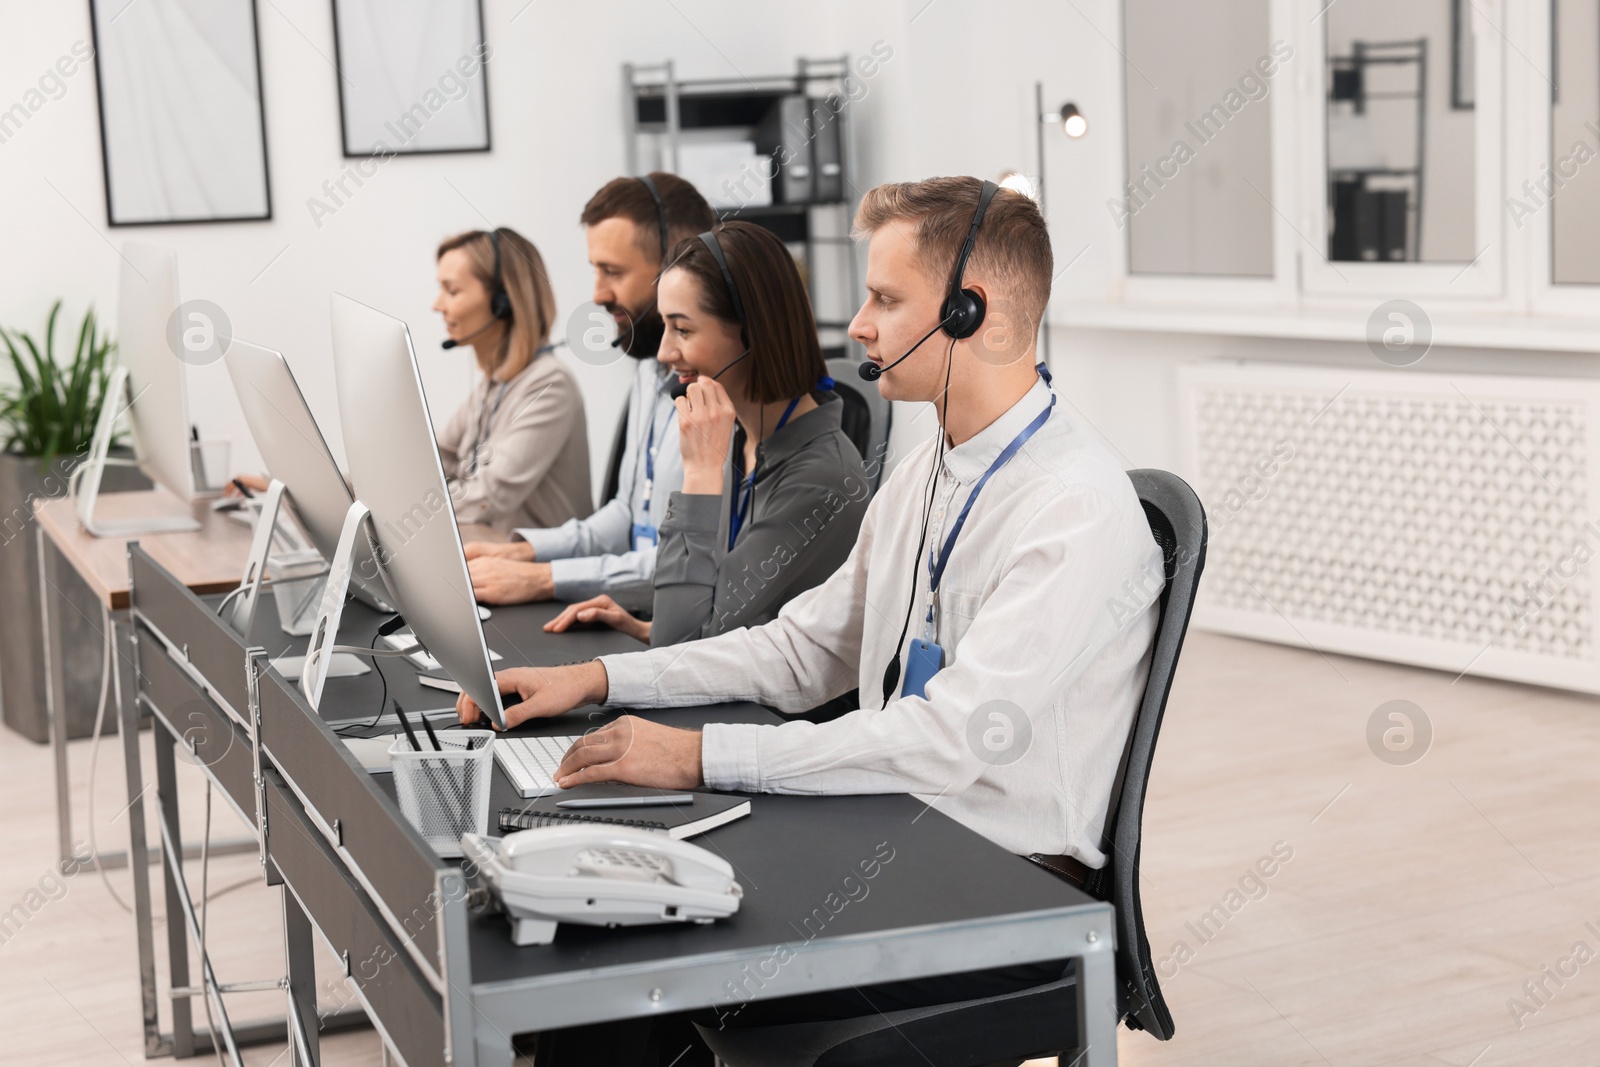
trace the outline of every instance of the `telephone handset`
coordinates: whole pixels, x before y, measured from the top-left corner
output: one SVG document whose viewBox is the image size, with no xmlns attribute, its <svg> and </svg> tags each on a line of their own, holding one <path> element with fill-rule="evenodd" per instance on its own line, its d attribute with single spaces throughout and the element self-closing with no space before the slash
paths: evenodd
<svg viewBox="0 0 1600 1067">
<path fill-rule="evenodd" d="M 736 912 L 743 893 L 728 862 L 697 846 L 651 830 L 621 826 L 579 825 L 524 830 L 499 839 L 475 834 L 463 834 L 462 843 L 468 871 L 482 880 L 503 906 L 512 922 L 512 939 L 517 945 L 546 944 L 553 939 L 558 922 L 613 926 L 676 922 L 708 923 Z"/>
</svg>

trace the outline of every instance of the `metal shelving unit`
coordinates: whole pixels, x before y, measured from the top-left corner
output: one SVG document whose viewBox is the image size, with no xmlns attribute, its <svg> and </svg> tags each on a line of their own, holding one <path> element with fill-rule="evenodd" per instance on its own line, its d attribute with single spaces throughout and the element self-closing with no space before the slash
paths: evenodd
<svg viewBox="0 0 1600 1067">
<path fill-rule="evenodd" d="M 1360 242 L 1361 223 L 1351 217 L 1359 211 L 1358 202 L 1372 210 L 1374 192 L 1405 193 L 1405 248 L 1398 250 L 1404 260 L 1419 261 L 1426 147 L 1427 39 L 1423 39 L 1387 42 L 1354 41 L 1349 55 L 1329 56 L 1330 78 L 1328 97 L 1330 112 L 1334 104 L 1348 105 L 1351 116 L 1367 116 L 1373 101 L 1413 101 L 1416 113 L 1414 164 L 1409 167 L 1342 166 L 1329 156 L 1329 204 L 1335 230 L 1330 236 L 1330 259 L 1364 259 L 1359 253 L 1351 254 Z M 1372 67 L 1411 68 L 1415 78 L 1413 89 L 1371 91 L 1367 85 Z"/>
<path fill-rule="evenodd" d="M 754 78 L 678 79 L 673 62 L 623 65 L 623 125 L 628 173 L 641 174 L 657 167 L 677 174 L 684 135 L 700 131 L 725 131 L 729 140 L 756 140 L 756 133 L 786 100 L 806 99 L 807 156 L 822 143 L 816 117 L 838 124 L 838 196 L 815 196 L 819 184 L 832 184 L 834 175 L 813 164 L 806 178 L 814 195 L 784 203 L 775 191 L 775 203 L 718 209 L 720 220 L 747 219 L 771 230 L 792 247 L 801 247 L 800 260 L 826 356 L 862 356 L 845 334 L 860 286 L 860 265 L 848 232 L 858 201 L 854 133 L 845 81 L 851 70 L 849 55 L 818 59 L 798 58 L 793 74 Z M 831 260 L 842 263 L 842 270 L 825 270 L 818 250 L 837 249 Z M 824 289 L 830 289 L 828 301 L 819 297 Z M 831 99 L 841 103 L 837 109 L 828 106 Z"/>
</svg>

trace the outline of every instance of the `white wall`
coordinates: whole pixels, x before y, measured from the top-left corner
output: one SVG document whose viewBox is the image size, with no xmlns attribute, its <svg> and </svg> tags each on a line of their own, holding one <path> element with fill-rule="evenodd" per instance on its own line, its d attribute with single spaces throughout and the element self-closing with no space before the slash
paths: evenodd
<svg viewBox="0 0 1600 1067">
<path fill-rule="evenodd" d="M 416 340 L 431 404 L 440 419 L 466 394 L 473 372 L 469 349 L 444 354 L 436 347 L 444 334 L 434 313 L 433 249 L 443 236 L 465 229 L 503 223 L 522 231 L 539 245 L 552 275 L 563 317 L 591 293 L 579 212 L 591 192 L 624 169 L 620 64 L 673 58 L 684 76 L 727 76 L 741 70 L 756 73 L 789 71 L 796 55 L 841 51 L 835 32 L 800 5 L 788 5 L 751 20 L 747 6 L 726 0 L 679 3 L 687 18 L 660 2 L 555 3 L 550 0 L 486 0 L 493 152 L 392 159 L 333 216 L 316 224 L 305 203 L 342 170 L 330 0 L 278 0 L 258 7 L 273 214 L 271 222 L 107 229 L 93 66 L 73 74 L 61 99 L 51 100 L 0 148 L 0 323 L 37 330 L 58 295 L 75 318 L 89 302 L 114 316 L 121 240 L 148 240 L 177 249 L 183 297 L 211 299 L 229 314 L 238 337 L 283 349 L 338 451 L 337 414 L 330 357 L 328 295 L 338 290 L 408 320 Z M 18 100 L 57 59 L 89 36 L 88 3 L 33 4 L 3 0 L 0 21 L 0 109 Z M 232 437 L 237 467 L 251 468 L 258 463 L 221 364 L 191 371 L 191 415 L 204 435 Z M 586 396 L 597 479 L 629 376 L 623 365 L 595 368 L 572 361 Z"/>
<path fill-rule="evenodd" d="M 225 308 L 239 337 L 283 349 L 310 396 L 315 413 L 340 452 L 329 345 L 328 294 L 338 290 L 407 319 L 418 344 L 431 405 L 441 417 L 464 396 L 473 374 L 469 354 L 438 352 L 442 331 L 433 313 L 433 247 L 447 233 L 493 223 L 514 226 L 540 245 L 564 314 L 589 296 L 591 284 L 577 212 L 595 188 L 624 169 L 620 64 L 673 58 L 688 78 L 787 72 L 797 55 L 862 54 L 880 39 L 894 49 L 855 111 L 862 186 L 952 172 L 994 177 L 1011 168 L 1036 171 L 1033 82 L 1042 77 L 1048 109 L 1074 99 L 1092 123 L 1089 136 L 1074 142 L 1054 133 L 1048 140 L 1048 204 L 1059 270 L 1056 291 L 1068 297 L 1108 291 L 1117 234 L 1103 206 L 1122 175 L 1107 130 L 1119 66 L 1115 1 L 979 3 L 975 0 L 828 0 L 751 6 L 731 0 L 607 0 L 574 4 L 542 0 L 485 0 L 494 151 L 392 160 L 318 229 L 305 203 L 342 169 L 329 0 L 278 0 L 258 6 L 274 220 L 257 223 L 107 229 L 93 69 L 80 70 L 0 151 L 0 323 L 36 329 L 58 295 L 74 318 L 89 303 L 114 313 L 120 240 L 153 240 L 177 249 L 184 296 L 210 299 Z M 1113 340 L 1092 344 L 1057 333 L 1058 382 L 1069 401 L 1113 440 L 1141 437 L 1151 414 L 1124 383 L 1141 383 Z M 49 66 L 88 35 L 88 4 L 0 0 L 0 110 L 19 100 Z M 221 365 L 192 371 L 192 416 L 206 436 L 231 436 L 240 469 L 258 463 Z M 574 365 L 585 393 L 597 481 L 625 386 L 626 368 Z M 896 456 L 932 430 L 925 408 L 898 413 Z"/>
</svg>

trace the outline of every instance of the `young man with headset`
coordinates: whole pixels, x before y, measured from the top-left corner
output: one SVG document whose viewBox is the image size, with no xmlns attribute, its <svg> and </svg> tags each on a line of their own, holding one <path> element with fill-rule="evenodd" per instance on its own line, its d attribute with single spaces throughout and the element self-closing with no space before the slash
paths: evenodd
<svg viewBox="0 0 1600 1067">
<path fill-rule="evenodd" d="M 522 701 L 505 709 L 511 724 L 593 703 L 660 708 L 747 698 L 793 715 L 859 686 L 862 707 L 829 722 L 793 721 L 779 725 L 719 724 L 686 731 L 632 715 L 584 736 L 556 771 L 562 786 L 607 780 L 662 787 L 805 793 L 909 792 L 1010 850 L 1076 881 L 1108 860 L 1102 835 L 1112 787 L 1146 677 L 1158 613 L 1153 599 L 1129 608 L 1126 589 L 1145 589 L 1163 561 L 1124 469 L 1058 401 L 1047 368 L 1034 362 L 1036 328 L 1047 308 L 1053 254 L 1036 202 L 973 177 L 880 186 L 863 197 L 855 231 L 870 240 L 866 300 L 850 327 L 872 361 L 861 369 L 890 399 L 933 403 L 941 433 L 907 455 L 871 502 L 853 553 L 826 582 L 794 598 L 774 622 L 693 643 L 554 669 L 501 671 L 500 685 Z M 725 1025 L 857 1015 L 1027 988 L 1061 976 L 1059 964 L 1012 968 L 748 1005 Z M 464 722 L 479 716 L 465 696 L 457 706 Z"/>
<path fill-rule="evenodd" d="M 683 475 L 671 388 L 675 379 L 654 360 L 665 327 L 656 306 L 656 288 L 668 250 L 681 240 L 710 228 L 715 219 L 709 206 L 689 182 L 669 173 L 655 172 L 645 176 L 614 178 L 593 195 L 580 215 L 595 276 L 593 300 L 614 318 L 618 333 L 615 347 L 637 361 L 626 417 L 625 443 L 616 495 L 587 518 L 572 519 L 555 528 L 517 528 L 510 543 L 469 542 L 465 548 L 475 595 L 483 603 L 506 604 L 552 599 L 579 601 L 607 594 L 629 609 L 650 607 L 658 531 L 671 493 L 681 485 Z"/>
</svg>

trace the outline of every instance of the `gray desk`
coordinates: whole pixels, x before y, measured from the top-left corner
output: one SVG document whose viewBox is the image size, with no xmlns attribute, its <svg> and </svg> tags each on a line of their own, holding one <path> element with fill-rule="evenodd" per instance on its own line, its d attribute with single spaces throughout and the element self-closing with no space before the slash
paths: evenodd
<svg viewBox="0 0 1600 1067">
<path fill-rule="evenodd" d="M 907 796 L 754 797 L 752 816 L 695 839 L 730 861 L 746 891 L 739 914 L 708 927 L 665 926 L 612 930 L 563 925 L 551 946 L 514 947 L 503 916 L 471 914 L 461 871 L 435 855 L 397 811 L 386 776 L 367 776 L 322 718 L 287 684 L 218 623 L 202 602 L 134 552 L 134 619 L 151 640 L 140 640 L 141 698 L 156 708 L 184 696 L 152 661 L 158 651 L 210 706 L 231 695 L 246 711 L 239 721 L 221 707 L 207 708 L 215 723 L 227 718 L 229 752 L 196 747 L 196 757 L 244 813 L 254 809 L 267 878 L 283 884 L 291 1030 L 304 1062 L 316 1062 L 317 1017 L 308 937 L 314 929 L 344 962 L 355 995 L 387 1042 L 406 1062 L 507 1067 L 514 1036 L 546 1028 L 701 1009 L 733 1010 L 745 1001 L 1073 956 L 1080 977 L 1079 1020 L 1087 1067 L 1116 1063 L 1113 910 Z M 546 609 L 496 610 L 489 641 L 513 663 L 573 661 L 618 647 L 616 634 L 545 635 L 538 630 Z M 774 721 L 773 713 L 748 703 L 650 713 L 665 722 Z M 352 706 L 377 708 L 377 679 L 330 680 L 324 707 L 342 718 Z M 494 808 L 514 804 L 514 795 L 496 769 Z M 571 733 L 569 718 L 543 721 L 528 732 Z M 392 695 L 412 682 L 386 663 Z M 861 863 L 877 858 L 876 876 L 864 879 Z M 597 722 L 611 714 L 587 708 Z"/>
</svg>

